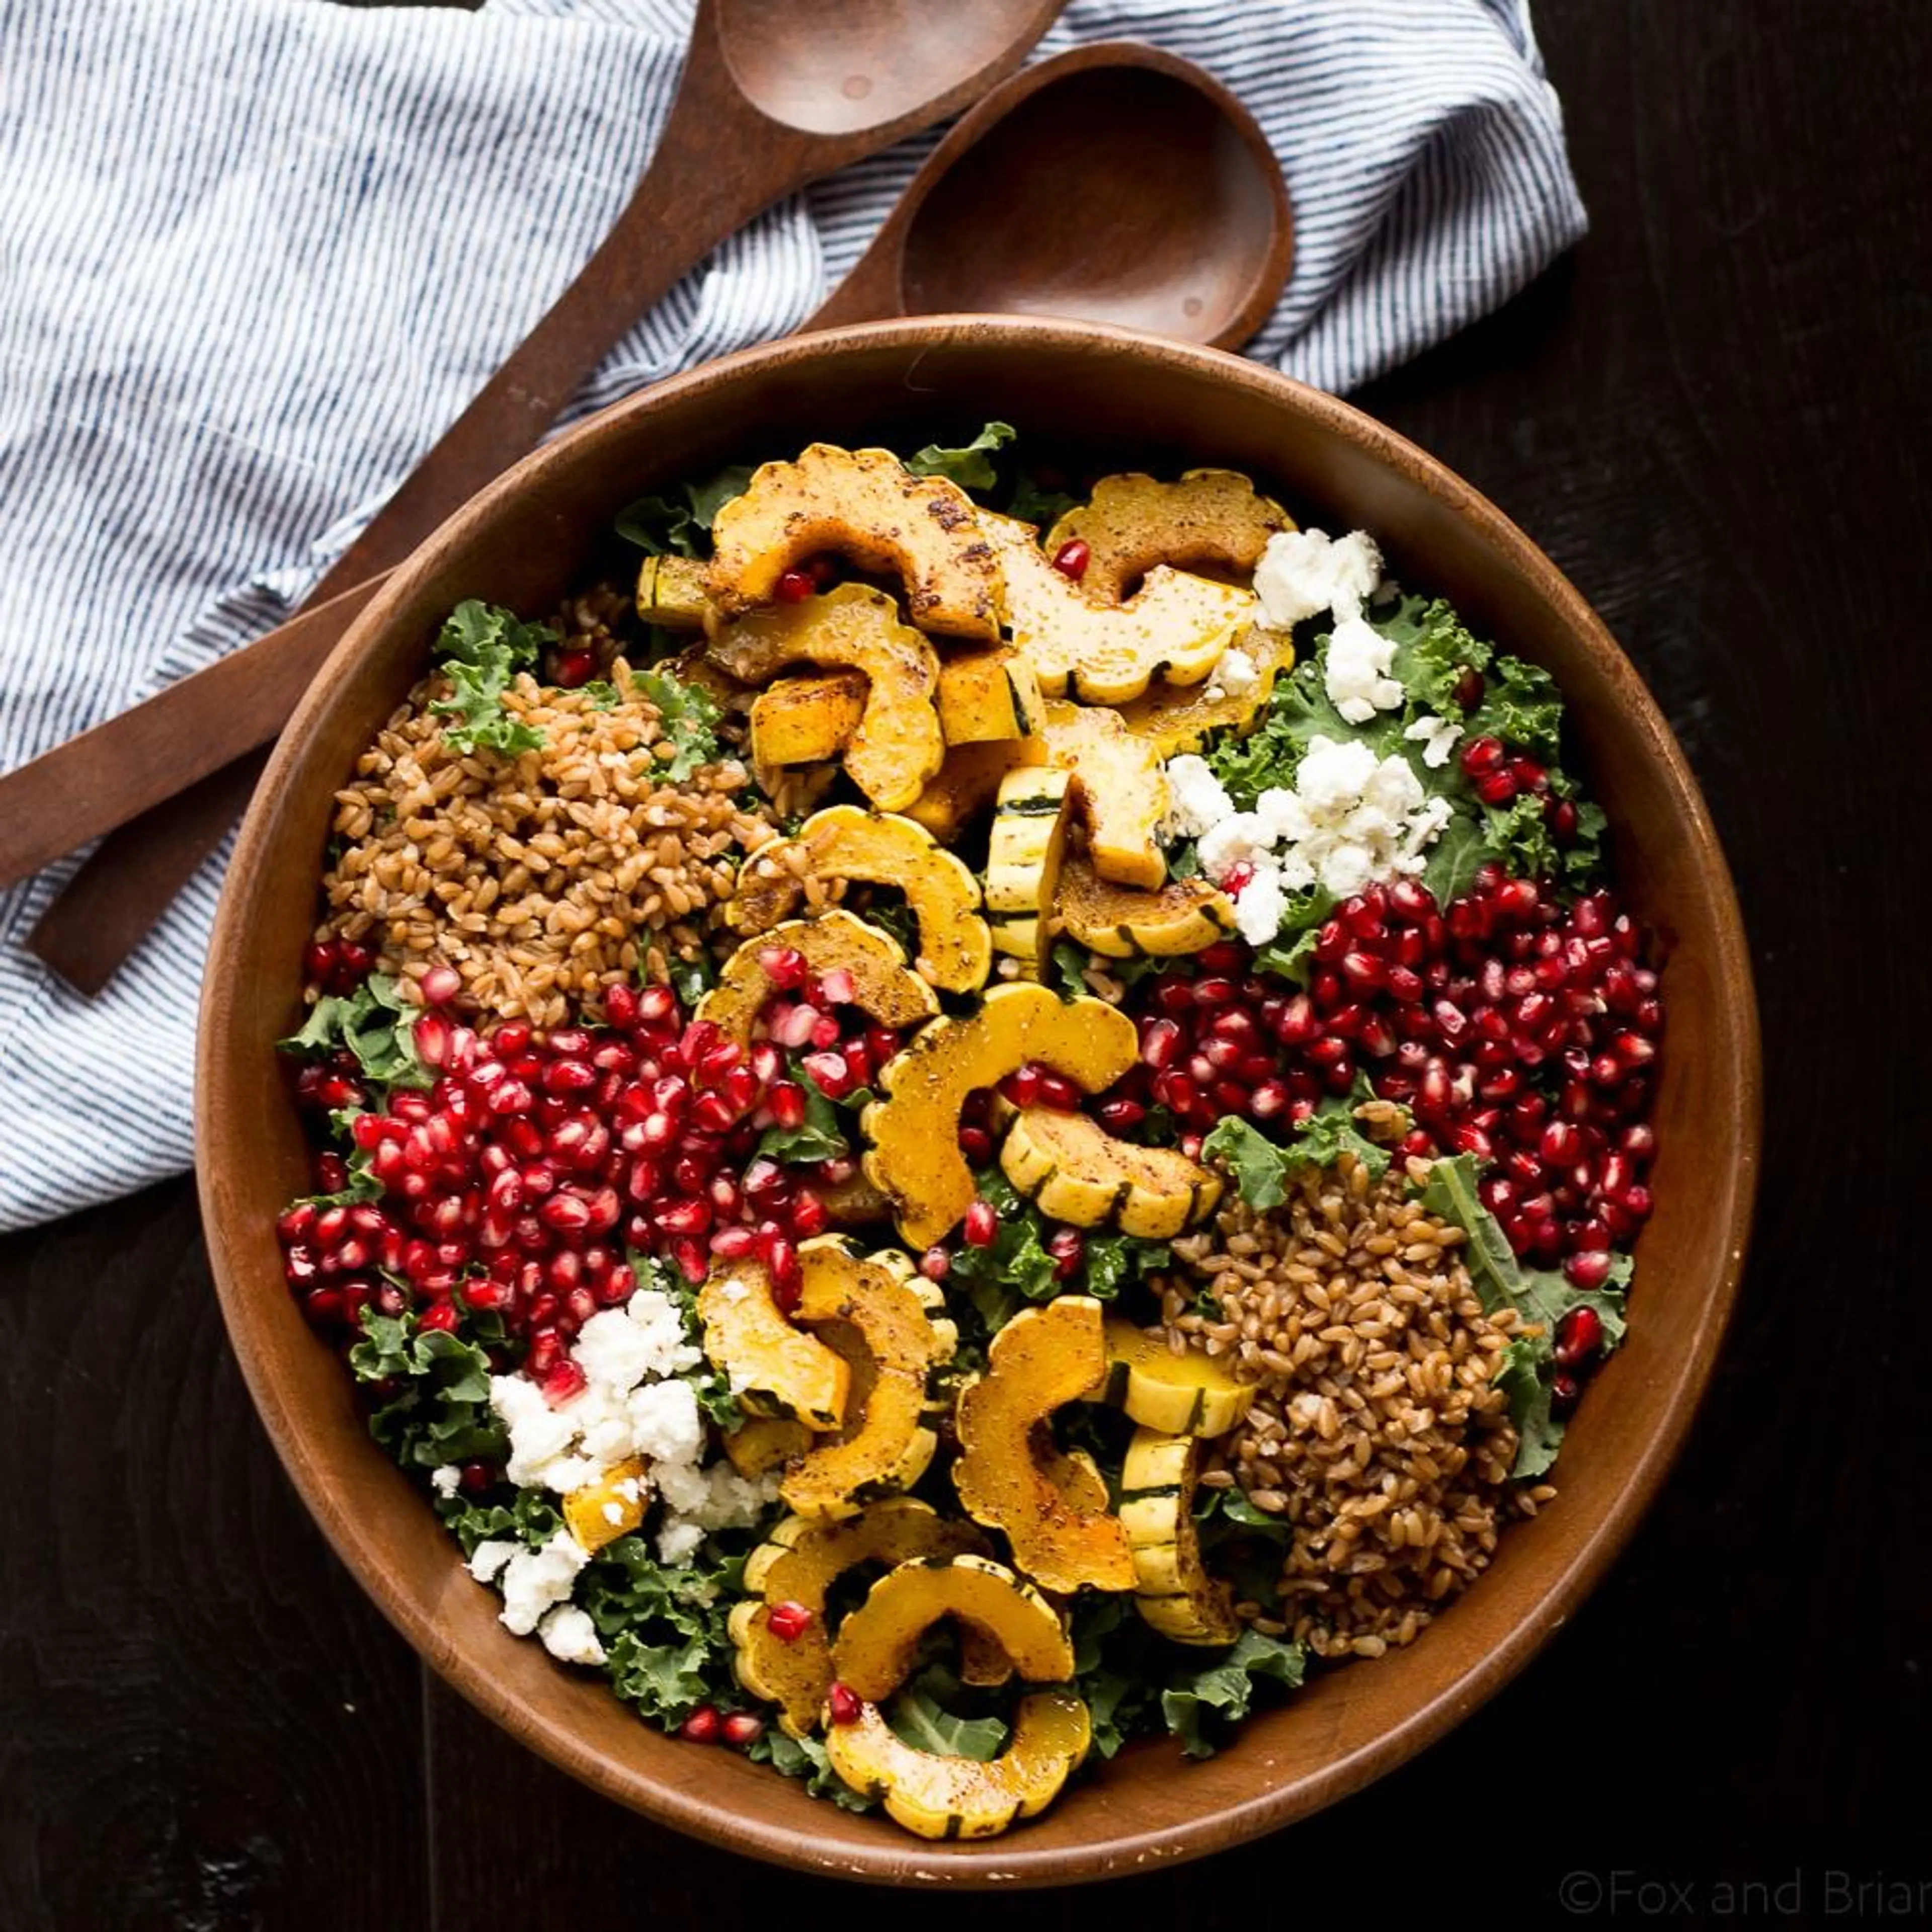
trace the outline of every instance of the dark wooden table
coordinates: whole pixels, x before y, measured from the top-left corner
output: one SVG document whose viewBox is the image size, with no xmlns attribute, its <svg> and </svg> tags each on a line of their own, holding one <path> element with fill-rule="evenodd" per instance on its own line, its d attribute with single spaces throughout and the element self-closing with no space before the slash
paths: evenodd
<svg viewBox="0 0 1932 1932">
<path fill-rule="evenodd" d="M 1586 1916 L 1712 1920 L 1748 1902 L 1790 1922 L 1932 1912 L 1924 1797 L 1932 1725 L 1932 1412 L 1924 1397 L 1926 1203 L 1911 1175 L 1927 1150 L 1926 838 L 1915 816 L 1932 724 L 1924 581 L 1932 528 L 1927 392 L 1932 362 L 1932 176 L 1921 128 L 1932 95 L 1932 23 L 1921 0 L 1538 0 L 1538 16 L 1596 229 L 1578 253 L 1501 314 L 1362 398 L 1515 514 L 1597 604 L 1664 702 L 1715 808 L 1754 932 L 1769 1068 L 1769 1156 L 1746 1295 L 1711 1400 L 1667 1491 L 1606 1586 L 1518 1682 L 1420 1761 L 1322 1816 L 1219 1860 L 1085 1892 L 1006 1896 L 998 1909 L 1013 1928 L 1070 1926 L 1099 1910 L 1197 1928 L 1319 1922 L 1377 1900 L 1370 1920 L 1478 1900 L 1504 1926 Z M 187 1180 L 0 1244 L 0 1928 L 431 1928 L 721 1923 L 885 1922 L 893 1901 L 731 1859 L 609 1806 L 506 1741 L 429 1676 L 330 1556 L 267 1447 L 224 1342 Z M 926 1925 L 978 1923 L 988 1903 L 962 1896 L 905 1902 Z"/>
</svg>

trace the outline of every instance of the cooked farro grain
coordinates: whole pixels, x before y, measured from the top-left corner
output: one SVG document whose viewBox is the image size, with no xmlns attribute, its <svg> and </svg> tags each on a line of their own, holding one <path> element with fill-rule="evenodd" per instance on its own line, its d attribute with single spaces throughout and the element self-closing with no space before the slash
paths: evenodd
<svg viewBox="0 0 1932 1932">
<path fill-rule="evenodd" d="M 1234 1201 L 1208 1232 L 1173 1244 L 1190 1273 L 1166 1284 L 1162 1312 L 1170 1346 L 1228 1357 L 1258 1391 L 1243 1426 L 1212 1445 L 1204 1484 L 1240 1483 L 1253 1505 L 1284 1520 L 1290 1531 L 1280 1582 L 1283 1618 L 1294 1636 L 1324 1656 L 1374 1655 L 1412 1640 L 1439 1605 L 1467 1585 L 1491 1560 L 1501 1520 L 1514 1509 L 1529 1514 L 1556 1492 L 1510 1482 L 1518 1438 L 1496 1380 L 1519 1330 L 1513 1310 L 1486 1314 L 1459 1256 L 1464 1231 L 1426 1212 L 1407 1184 L 1426 1178 L 1426 1162 L 1397 1163 L 1378 1185 L 1352 1155 L 1332 1168 L 1301 1173 L 1281 1208 L 1262 1214 Z M 1219 1319 L 1194 1305 L 1204 1287 L 1220 1310 Z"/>
<path fill-rule="evenodd" d="M 439 960 L 454 967 L 464 981 L 460 1001 L 482 1012 L 555 1026 L 576 1006 L 596 1009 L 602 988 L 638 971 L 662 979 L 674 961 L 694 958 L 734 884 L 740 855 L 773 836 L 776 824 L 767 807 L 744 798 L 750 776 L 736 758 L 704 767 L 684 782 L 660 783 L 658 768 L 673 756 L 654 706 L 634 693 L 603 709 L 590 692 L 542 688 L 524 675 L 504 695 L 505 711 L 543 733 L 543 747 L 514 758 L 453 750 L 428 702 L 442 693 L 438 680 L 419 684 L 359 759 L 352 783 L 338 794 L 334 830 L 341 849 L 322 880 L 326 914 L 316 937 L 354 940 L 374 948 L 382 969 L 414 981 Z M 620 657 L 609 668 L 619 691 L 632 693 L 628 667 Z M 579 628 L 592 630 L 597 614 L 586 608 Z"/>
</svg>

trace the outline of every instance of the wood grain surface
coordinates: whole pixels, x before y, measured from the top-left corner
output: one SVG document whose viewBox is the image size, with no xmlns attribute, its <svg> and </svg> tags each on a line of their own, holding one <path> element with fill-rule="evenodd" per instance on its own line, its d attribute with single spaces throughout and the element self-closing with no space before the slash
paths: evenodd
<svg viewBox="0 0 1932 1932">
<path fill-rule="evenodd" d="M 1715 1922 L 1724 1880 L 1799 1886 L 1798 1923 L 1826 1918 L 1835 1880 L 1932 1882 L 1918 1779 L 1932 1771 L 1927 1618 L 1932 1465 L 1917 1354 L 1922 1324 L 1915 1168 L 1928 1144 L 1922 931 L 1929 872 L 1912 811 L 1932 687 L 1918 634 L 1932 500 L 1924 418 L 1932 320 L 1931 164 L 1913 114 L 1932 88 L 1932 41 L 1918 0 L 1540 0 L 1536 14 L 1595 227 L 1577 254 L 1504 312 L 1360 398 L 1517 517 L 1596 604 L 1664 703 L 1707 790 L 1754 928 L 1768 1059 L 1768 1159 L 1751 1271 L 1716 1387 L 1674 1479 L 1612 1577 L 1535 1666 L 1444 1743 L 1359 1796 L 1284 1834 L 1209 1862 L 1088 1891 L 1004 1899 L 1016 1931 L 1075 1925 L 1102 1909 L 1205 1929 L 1362 1914 L 1379 1880 L 1394 1910 L 1474 1900 L 1503 1925 L 1564 1924 L 1579 1916 Z M 783 1874 L 689 1844 L 593 1797 L 500 1736 L 425 1676 L 331 1558 L 272 1459 L 227 1356 L 185 1179 L 0 1246 L 0 1928 L 593 1927 L 760 1913 L 782 1924 L 888 1923 L 892 1899 Z M 941 1929 L 982 1922 L 985 1900 L 922 1898 L 921 1921 Z M 1660 1912 L 1609 1900 L 1642 1880 L 1660 1886 Z"/>
</svg>

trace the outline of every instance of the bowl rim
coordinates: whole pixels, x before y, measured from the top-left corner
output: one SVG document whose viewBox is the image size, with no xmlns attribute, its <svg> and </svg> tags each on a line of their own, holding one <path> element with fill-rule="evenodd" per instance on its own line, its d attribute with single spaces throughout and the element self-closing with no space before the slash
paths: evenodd
<svg viewBox="0 0 1932 1932">
<path fill-rule="evenodd" d="M 877 1846 L 814 1845 L 788 1825 L 707 1803 L 703 1795 L 618 1764 L 469 1660 L 391 1580 L 361 1519 L 326 1477 L 329 1462 L 291 1412 L 253 1318 L 241 1263 L 219 1197 L 210 1148 L 225 1068 L 223 983 L 241 939 L 237 892 L 224 887 L 209 944 L 196 1046 L 195 1127 L 200 1200 L 223 1318 L 252 1400 L 288 1476 L 334 1550 L 388 1619 L 446 1682 L 517 1740 L 608 1796 L 711 1844 L 792 1868 L 880 1883 L 958 1886 L 1052 1885 L 1120 1875 L 1226 1850 L 1294 1821 L 1360 1789 L 1426 1748 L 1524 1668 L 1592 1588 L 1629 1540 L 1688 1436 L 1736 1302 L 1761 1166 L 1762 1072 L 1759 1017 L 1746 935 L 1732 877 L 1700 787 L 1657 704 L 1589 604 L 1523 530 L 1444 464 L 1351 404 L 1243 357 L 1117 326 L 1018 316 L 944 316 L 859 324 L 752 346 L 657 382 L 592 415 L 523 459 L 466 503 L 392 573 L 316 674 L 277 743 L 235 845 L 229 877 L 245 878 L 268 836 L 262 801 L 275 796 L 340 671 L 383 632 L 432 559 L 488 521 L 501 504 L 571 465 L 581 443 L 614 422 L 732 386 L 748 370 L 874 347 L 988 346 L 1010 352 L 1102 344 L 1129 358 L 1151 355 L 1308 417 L 1380 466 L 1398 471 L 1468 524 L 1514 576 L 1531 582 L 1586 652 L 1621 673 L 1636 727 L 1676 802 L 1694 870 L 1708 896 L 1716 941 L 1713 964 L 1733 992 L 1721 1044 L 1736 1076 L 1723 1264 L 1626 1480 L 1585 1533 L 1570 1560 L 1492 1649 L 1395 1727 L 1315 1772 L 1184 1820 L 1090 1844 L 1030 1848 L 1025 1833 L 940 1851 L 925 1841 L 881 1829 Z"/>
</svg>

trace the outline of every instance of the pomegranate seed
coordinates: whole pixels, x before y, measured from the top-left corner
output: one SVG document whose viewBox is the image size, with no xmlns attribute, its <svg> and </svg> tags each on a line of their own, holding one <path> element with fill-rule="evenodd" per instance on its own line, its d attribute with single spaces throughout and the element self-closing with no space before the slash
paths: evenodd
<svg viewBox="0 0 1932 1932">
<path fill-rule="evenodd" d="M 1252 884 L 1256 875 L 1256 868 L 1246 861 L 1238 861 L 1228 867 L 1218 881 L 1224 890 L 1232 895 L 1238 896 Z"/>
<path fill-rule="evenodd" d="M 1064 1112 L 1078 1111 L 1084 1097 L 1082 1090 L 1076 1082 L 1052 1069 L 1040 1070 L 1039 1095 L 1040 1103 L 1049 1108 Z"/>
<path fill-rule="evenodd" d="M 1042 1069 L 1036 1063 L 1027 1063 L 1017 1069 L 1001 1082 L 1000 1090 L 1004 1098 L 1016 1107 L 1024 1108 L 1035 1104 L 1039 1100 Z"/>
<path fill-rule="evenodd" d="M 1052 558 L 1052 568 L 1070 580 L 1077 582 L 1084 578 L 1090 562 L 1090 548 L 1084 540 L 1073 538 L 1062 544 Z"/>
<path fill-rule="evenodd" d="M 1262 1082 L 1254 1088 L 1248 1097 L 1246 1111 L 1253 1118 L 1265 1120 L 1276 1118 L 1288 1109 L 1292 1097 L 1286 1084 L 1277 1078 Z"/>
<path fill-rule="evenodd" d="M 1570 800 L 1552 796 L 1545 800 L 1544 817 L 1554 842 L 1561 848 L 1566 848 L 1574 843 L 1579 830 L 1579 815 L 1576 806 Z"/>
<path fill-rule="evenodd" d="M 1171 1019 L 1159 1018 L 1142 1024 L 1140 1054 L 1143 1064 L 1157 1072 L 1168 1069 L 1180 1049 L 1184 1040 L 1180 1027 Z"/>
<path fill-rule="evenodd" d="M 326 985 L 334 976 L 339 964 L 340 954 L 338 944 L 332 940 L 312 940 L 303 949 L 303 970 L 306 981 L 320 986 Z"/>
<path fill-rule="evenodd" d="M 748 1258 L 756 1249 L 756 1236 L 754 1229 L 738 1225 L 716 1230 L 710 1238 L 710 1253 L 722 1260 L 738 1260 Z"/>
<path fill-rule="evenodd" d="M 695 1744 L 708 1744 L 717 1742 L 722 1728 L 722 1720 L 715 1706 L 706 1702 L 692 1712 L 679 1728 L 678 1736 L 685 1741 Z"/>
<path fill-rule="evenodd" d="M 434 1304 L 422 1310 L 418 1318 L 419 1326 L 424 1329 L 448 1332 L 454 1330 L 459 1326 L 460 1314 L 454 1303 L 446 1301 Z"/>
<path fill-rule="evenodd" d="M 540 1385 L 546 1402 L 553 1408 L 560 1406 L 580 1394 L 587 1386 L 587 1376 L 575 1361 L 566 1358 L 556 1360 L 542 1376 Z"/>
<path fill-rule="evenodd" d="M 1511 762 L 1511 772 L 1520 790 L 1537 794 L 1547 793 L 1549 777 L 1544 767 L 1528 758 L 1518 758 Z"/>
<path fill-rule="evenodd" d="M 1490 806 L 1500 806 L 1512 802 L 1518 794 L 1515 778 L 1508 770 L 1502 770 L 1488 772 L 1474 781 L 1475 792 L 1482 802 Z"/>
<path fill-rule="evenodd" d="M 1651 1190 L 1646 1185 L 1632 1185 L 1625 1190 L 1617 1204 L 1625 1214 L 1635 1222 L 1647 1220 L 1654 1211 L 1654 1198 Z"/>
<path fill-rule="evenodd" d="M 789 1314 L 797 1305 L 802 1289 L 802 1271 L 795 1248 L 790 1241 L 779 1235 L 764 1244 L 764 1258 L 771 1282 L 774 1300 L 782 1312 Z"/>
<path fill-rule="evenodd" d="M 1120 1134 L 1141 1124 L 1146 1117 L 1146 1109 L 1142 1103 L 1130 1098 L 1117 1097 L 1100 1102 L 1095 1109 L 1096 1118 L 1112 1133 Z"/>
<path fill-rule="evenodd" d="M 1234 982 L 1226 977 L 1210 976 L 1195 981 L 1192 986 L 1192 1000 L 1196 1005 L 1205 1007 L 1217 1007 L 1228 1004 L 1237 998 L 1238 989 Z"/>
<path fill-rule="evenodd" d="M 597 662 L 594 652 L 587 650 L 574 650 L 556 652 L 552 665 L 551 682 L 566 689 L 576 689 L 590 681 L 596 671 Z"/>
<path fill-rule="evenodd" d="M 776 1008 L 767 1016 L 766 1024 L 768 1035 L 775 1044 L 790 1050 L 812 1046 L 821 1018 L 814 1008 L 802 1004 Z"/>
<path fill-rule="evenodd" d="M 778 602 L 790 604 L 800 604 L 813 596 L 816 586 L 813 576 L 808 569 L 793 568 L 784 571 L 777 580 L 774 592 Z"/>
<path fill-rule="evenodd" d="M 864 1713 L 865 1704 L 855 1692 L 842 1682 L 834 1682 L 827 1695 L 826 1711 L 831 1721 L 843 1726 L 857 1723 Z"/>
<path fill-rule="evenodd" d="M 782 1642 L 790 1643 L 806 1632 L 814 1622 L 814 1612 L 803 1604 L 787 1599 L 770 1606 L 766 1617 L 767 1627 L 772 1636 Z"/>
<path fill-rule="evenodd" d="M 827 1050 L 810 1052 L 803 1056 L 800 1064 L 830 1100 L 838 1101 L 856 1090 L 860 1083 L 844 1053 Z"/>
<path fill-rule="evenodd" d="M 764 1733 L 764 1720 L 753 1713 L 740 1712 L 730 1714 L 723 1719 L 721 1730 L 723 1743 L 734 1748 L 747 1748 Z"/>
<path fill-rule="evenodd" d="M 564 1234 L 581 1232 L 590 1227 L 592 1217 L 590 1204 L 574 1192 L 560 1192 L 544 1200 L 538 1210 L 538 1218 L 544 1226 Z M 528 1174 L 524 1181 L 528 1187 Z"/>
<path fill-rule="evenodd" d="M 963 1238 L 970 1246 L 982 1248 L 989 1246 L 996 1240 L 998 1231 L 998 1215 L 992 1204 L 982 1198 L 976 1198 L 967 1211 L 964 1220 Z"/>
<path fill-rule="evenodd" d="M 1558 1413 L 1567 1413 L 1574 1408 L 1580 1396 L 1580 1387 L 1575 1377 L 1565 1371 L 1558 1370 L 1552 1378 L 1551 1394 L 1552 1410 Z"/>
<path fill-rule="evenodd" d="M 1589 1291 L 1602 1288 L 1610 1278 L 1612 1264 L 1610 1255 L 1603 1248 L 1591 1248 L 1574 1252 L 1564 1262 L 1564 1271 L 1568 1279 L 1578 1288 Z M 1558 1328 L 1556 1360 L 1569 1363 L 1582 1358 L 1580 1355 L 1565 1355 L 1562 1339 L 1577 1317 L 1588 1316 L 1592 1323 L 1590 1345 L 1582 1353 L 1591 1353 L 1600 1336 L 1602 1324 L 1593 1310 L 1584 1306 L 1572 1310 Z"/>
<path fill-rule="evenodd" d="M 1460 758 L 1463 771 L 1472 779 L 1478 779 L 1503 770 L 1508 758 L 1502 742 L 1491 735 L 1474 738 L 1464 746 Z"/>
<path fill-rule="evenodd" d="M 919 1264 L 920 1272 L 928 1280 L 942 1282 L 950 1275 L 951 1264 L 950 1255 L 943 1246 L 937 1244 L 927 1249 L 921 1257 Z"/>
</svg>

